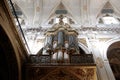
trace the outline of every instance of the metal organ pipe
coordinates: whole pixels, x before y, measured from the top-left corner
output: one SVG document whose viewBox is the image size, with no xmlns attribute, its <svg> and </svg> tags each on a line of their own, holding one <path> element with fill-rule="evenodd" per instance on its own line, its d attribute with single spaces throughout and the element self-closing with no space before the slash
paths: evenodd
<svg viewBox="0 0 120 80">
<path fill-rule="evenodd" d="M 73 35 L 69 35 L 69 45 L 71 45 L 75 42 L 74 41 Z"/>
<path fill-rule="evenodd" d="M 60 50 L 58 50 L 58 61 L 62 61 L 63 59 L 63 52 Z"/>
<path fill-rule="evenodd" d="M 54 35 L 53 40 L 53 48 L 55 49 L 57 46 L 58 41 L 57 36 L 58 35 Z"/>
<path fill-rule="evenodd" d="M 48 41 L 48 37 L 46 35 L 45 39 L 44 46 L 46 46 L 48 42 L 47 39 Z"/>
<path fill-rule="evenodd" d="M 50 45 L 52 45 L 53 39 L 52 35 L 49 36 L 49 41 L 48 41 Z"/>
<path fill-rule="evenodd" d="M 58 34 L 58 45 L 63 45 L 64 43 L 64 35 L 63 31 L 59 31 Z"/>
</svg>

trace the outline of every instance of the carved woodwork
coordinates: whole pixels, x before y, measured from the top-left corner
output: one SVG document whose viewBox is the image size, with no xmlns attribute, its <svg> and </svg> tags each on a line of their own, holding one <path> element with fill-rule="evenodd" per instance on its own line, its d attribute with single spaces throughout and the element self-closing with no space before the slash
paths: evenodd
<svg viewBox="0 0 120 80">
<path fill-rule="evenodd" d="M 40 66 L 30 65 L 26 65 L 26 80 L 97 80 L 96 71 L 96 67 L 94 66 Z"/>
</svg>

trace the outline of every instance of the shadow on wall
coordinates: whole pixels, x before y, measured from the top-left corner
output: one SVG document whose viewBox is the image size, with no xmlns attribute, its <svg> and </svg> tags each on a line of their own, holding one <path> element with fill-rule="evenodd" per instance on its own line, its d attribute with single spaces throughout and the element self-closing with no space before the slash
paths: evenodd
<svg viewBox="0 0 120 80">
<path fill-rule="evenodd" d="M 0 80 L 19 80 L 18 77 L 18 68 L 17 61 L 14 50 L 10 41 L 4 30 L 3 31 L 1 24 L 0 27 Z"/>
</svg>

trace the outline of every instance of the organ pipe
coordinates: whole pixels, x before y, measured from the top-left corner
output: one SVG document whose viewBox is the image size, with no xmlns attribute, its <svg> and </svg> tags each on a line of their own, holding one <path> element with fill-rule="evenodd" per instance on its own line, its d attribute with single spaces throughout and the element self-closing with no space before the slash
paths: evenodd
<svg viewBox="0 0 120 80">
<path fill-rule="evenodd" d="M 79 34 L 75 31 L 77 30 L 72 29 L 68 24 L 62 24 L 62 19 L 64 18 L 61 18 L 60 23 L 59 23 L 55 25 L 45 33 L 46 38 L 45 42 L 45 46 L 44 46 L 42 55 L 51 55 L 53 62 L 69 62 L 69 57 L 71 53 L 74 54 L 81 54 L 77 52 L 79 52 L 79 48 L 77 40 L 77 35 Z"/>
</svg>

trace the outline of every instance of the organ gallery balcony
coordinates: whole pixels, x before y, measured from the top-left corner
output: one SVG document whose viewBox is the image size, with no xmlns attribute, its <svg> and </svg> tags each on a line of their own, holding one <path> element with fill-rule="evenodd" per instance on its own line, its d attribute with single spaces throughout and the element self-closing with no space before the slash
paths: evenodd
<svg viewBox="0 0 120 80">
<path fill-rule="evenodd" d="M 85 54 L 81 55 L 73 55 L 69 56 L 69 61 L 65 60 L 67 61 L 62 60 L 64 61 L 56 61 L 58 62 L 53 61 L 50 55 L 44 55 L 40 56 L 32 55 L 30 56 L 30 60 L 25 66 L 25 80 L 97 80 L 96 67 L 95 63 L 94 62 L 92 54 Z"/>
<path fill-rule="evenodd" d="M 26 63 L 25 68 L 26 80 L 97 80 L 96 70 L 96 66 L 94 62 L 93 56 L 94 55 L 85 53 L 78 44 L 79 44 L 77 39 L 77 35 L 78 35 L 77 31 L 71 28 L 68 24 L 64 24 L 62 20 L 63 18 L 63 16 L 61 14 L 60 22 L 59 24 L 55 24 L 49 31 L 45 32 L 45 36 L 46 36 L 44 45 L 42 49 L 36 54 L 38 55 L 30 55 L 29 57 L 29 61 Z"/>
<path fill-rule="evenodd" d="M 29 59 L 30 59 L 28 63 L 30 65 L 34 65 L 35 67 L 35 65 L 39 66 L 37 65 L 42 66 L 42 65 L 45 66 L 49 66 L 47 65 L 52 66 L 56 66 L 61 65 L 59 66 L 70 65 L 68 66 L 72 65 L 87 66 L 95 66 L 95 64 L 93 59 L 93 55 L 91 54 L 83 54 L 79 55 L 78 54 L 74 55 L 70 55 L 69 58 L 70 59 L 64 59 L 63 57 L 63 60 L 59 60 L 59 58 L 57 61 L 53 59 L 52 60 L 52 55 L 43 55 L 39 56 L 35 55 L 30 55 Z"/>
</svg>

